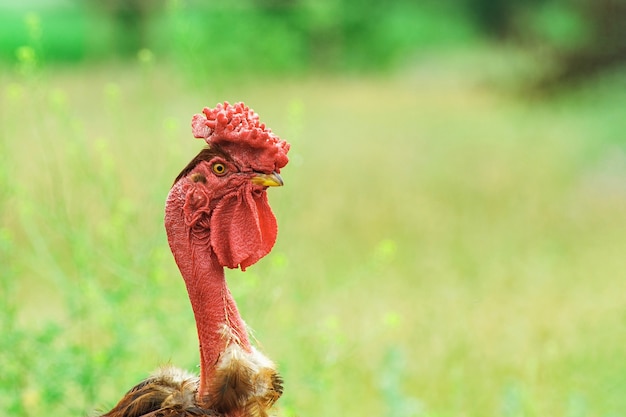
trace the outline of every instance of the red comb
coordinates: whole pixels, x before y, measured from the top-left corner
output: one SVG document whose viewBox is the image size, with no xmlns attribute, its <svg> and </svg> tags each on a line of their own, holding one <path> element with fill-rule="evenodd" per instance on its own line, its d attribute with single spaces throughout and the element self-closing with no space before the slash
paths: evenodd
<svg viewBox="0 0 626 417">
<path fill-rule="evenodd" d="M 203 108 L 203 114 L 195 114 L 192 119 L 192 125 L 193 135 L 197 138 L 203 138 L 210 145 L 216 145 L 228 152 L 243 167 L 249 167 L 254 170 L 262 172 L 278 171 L 288 163 L 287 153 L 290 147 L 289 143 L 279 138 L 264 124 L 260 123 L 258 114 L 241 102 L 231 105 L 227 102 L 217 104 L 215 108 Z"/>
</svg>

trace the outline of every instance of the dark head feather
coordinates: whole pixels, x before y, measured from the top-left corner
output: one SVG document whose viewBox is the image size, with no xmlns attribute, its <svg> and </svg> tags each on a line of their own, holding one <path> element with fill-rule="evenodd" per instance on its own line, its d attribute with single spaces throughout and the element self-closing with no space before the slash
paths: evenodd
<svg viewBox="0 0 626 417">
<path fill-rule="evenodd" d="M 174 184 L 187 175 L 201 162 L 205 161 L 207 162 L 211 161 L 214 157 L 218 156 L 228 161 L 232 162 L 232 158 L 217 146 L 210 147 L 206 147 L 200 151 L 198 155 L 187 164 L 187 165 L 180 173 L 175 179 Z"/>
</svg>

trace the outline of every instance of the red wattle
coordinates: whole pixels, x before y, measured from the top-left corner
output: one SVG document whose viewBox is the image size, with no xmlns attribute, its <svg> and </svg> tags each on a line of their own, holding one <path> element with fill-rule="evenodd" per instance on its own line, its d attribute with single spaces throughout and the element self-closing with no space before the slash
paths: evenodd
<svg viewBox="0 0 626 417">
<path fill-rule="evenodd" d="M 248 186 L 223 197 L 213 211 L 210 222 L 211 238 L 211 245 L 221 265 L 231 268 L 236 268 L 240 266 L 242 270 L 253 264 L 270 252 L 276 240 L 277 232 L 277 225 L 275 217 L 268 203 L 266 192 L 254 193 Z"/>
</svg>

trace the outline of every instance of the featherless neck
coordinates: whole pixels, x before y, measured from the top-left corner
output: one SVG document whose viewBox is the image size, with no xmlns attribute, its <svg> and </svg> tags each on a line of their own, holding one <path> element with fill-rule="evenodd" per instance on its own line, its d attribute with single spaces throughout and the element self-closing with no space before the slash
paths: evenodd
<svg viewBox="0 0 626 417">
<path fill-rule="evenodd" d="M 212 381 L 216 365 L 222 353 L 230 343 L 237 343 L 247 351 L 251 350 L 246 327 L 239 313 L 234 299 L 226 283 L 223 267 L 218 264 L 216 256 L 212 253 L 203 253 L 205 248 L 196 248 L 192 261 L 192 273 L 190 277 L 185 276 L 185 281 L 195 318 L 200 346 L 201 373 L 200 377 L 199 397 L 203 398 L 204 394 L 209 388 L 208 381 Z"/>
<path fill-rule="evenodd" d="M 208 242 L 208 230 L 192 230 L 186 225 L 180 199 L 175 186 L 170 194 L 166 208 L 166 216 L 165 220 L 169 243 L 176 262 L 184 279 L 195 317 L 200 346 L 200 383 L 198 396 L 201 401 L 207 391 L 221 353 L 232 343 L 238 343 L 246 352 L 251 350 L 246 327 L 238 311 L 235 301 L 226 284 L 224 269 L 219 263 L 216 256 Z"/>
</svg>

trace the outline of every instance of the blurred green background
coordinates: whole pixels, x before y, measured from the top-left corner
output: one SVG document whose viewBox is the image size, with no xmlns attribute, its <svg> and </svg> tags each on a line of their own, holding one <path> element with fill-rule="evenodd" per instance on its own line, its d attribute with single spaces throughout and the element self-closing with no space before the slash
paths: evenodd
<svg viewBox="0 0 626 417">
<path fill-rule="evenodd" d="M 0 5 L 0 414 L 8 416 L 95 415 L 113 406 L 123 393 L 164 362 L 195 370 L 198 360 L 195 326 L 183 283 L 168 248 L 163 227 L 163 203 L 173 179 L 202 146 L 190 132 L 191 115 L 222 101 L 246 101 L 277 134 L 291 143 L 290 164 L 282 171 L 286 186 L 268 193 L 280 227 L 274 252 L 245 272 L 226 271 L 230 287 L 262 350 L 277 363 L 287 383 L 276 414 L 283 416 L 315 415 L 617 417 L 626 414 L 626 2 L 622 0 L 466 0 L 381 2 L 348 0 L 167 1 L 5 0 Z"/>
<path fill-rule="evenodd" d="M 626 54 L 625 4 L 623 0 L 459 0 L 433 1 L 398 0 L 387 3 L 365 0 L 244 0 L 232 5 L 228 2 L 181 0 L 115 0 L 104 2 L 96 0 L 4 0 L 0 8 L 0 57 L 6 63 L 14 63 L 35 54 L 39 63 L 79 63 L 132 59 L 140 50 L 147 50 L 163 59 L 179 63 L 181 69 L 200 78 L 228 74 L 300 74 L 318 70 L 359 72 L 390 69 L 413 63 L 424 53 L 472 46 L 490 40 L 519 46 L 544 55 L 553 72 L 551 78 L 579 79 L 623 64 Z"/>
</svg>

